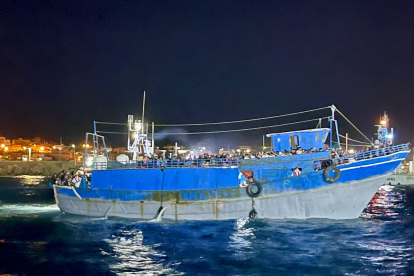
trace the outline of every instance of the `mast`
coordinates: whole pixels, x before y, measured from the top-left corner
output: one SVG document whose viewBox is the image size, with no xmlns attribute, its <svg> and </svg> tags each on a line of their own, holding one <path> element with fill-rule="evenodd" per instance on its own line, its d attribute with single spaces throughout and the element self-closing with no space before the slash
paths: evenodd
<svg viewBox="0 0 414 276">
<path fill-rule="evenodd" d="M 144 125 L 145 127 L 144 123 L 144 119 L 145 107 L 145 98 L 146 94 L 144 90 L 143 101 L 142 116 L 142 134 L 144 134 Z"/>
<path fill-rule="evenodd" d="M 335 126 L 336 133 L 337 139 L 338 147 L 340 147 L 339 133 L 337 121 L 335 119 L 335 112 L 336 108 L 333 104 L 331 107 L 332 115 L 332 117 L 330 121 L 330 126 L 331 132 L 330 137 L 330 147 L 332 151 L 332 147 L 333 131 L 333 126 Z"/>
<path fill-rule="evenodd" d="M 152 134 L 151 138 L 152 138 L 151 144 L 152 148 L 152 154 L 156 153 L 155 152 L 154 139 L 154 130 L 155 126 L 153 121 L 152 124 Z"/>
</svg>

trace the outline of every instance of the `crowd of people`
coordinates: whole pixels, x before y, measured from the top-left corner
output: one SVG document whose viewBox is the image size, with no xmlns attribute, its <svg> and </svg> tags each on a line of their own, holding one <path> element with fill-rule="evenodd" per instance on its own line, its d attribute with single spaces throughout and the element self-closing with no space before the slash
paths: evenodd
<svg viewBox="0 0 414 276">
<path fill-rule="evenodd" d="M 59 185 L 74 186 L 79 187 L 80 183 L 82 179 L 82 174 L 78 172 L 79 173 L 75 173 L 75 171 L 69 172 L 65 172 L 65 170 L 62 170 L 62 171 L 54 176 L 55 181 L 53 182 L 57 185 Z"/>
<path fill-rule="evenodd" d="M 216 154 L 212 153 L 198 153 L 198 155 L 175 154 L 167 155 L 161 155 L 159 156 L 155 154 L 151 155 L 142 155 L 138 156 L 137 161 L 138 165 L 142 167 L 153 167 L 166 166 L 170 167 L 179 166 L 214 166 L 237 165 L 240 159 L 254 159 L 269 158 L 273 157 L 303 154 L 310 154 L 316 152 L 323 152 L 322 147 L 317 150 L 313 148 L 306 150 L 299 147 L 295 150 L 293 149 L 289 151 L 285 150 L 283 151 L 275 151 L 271 150 L 266 152 L 251 153 L 248 151 L 241 152 L 223 153 Z"/>
</svg>

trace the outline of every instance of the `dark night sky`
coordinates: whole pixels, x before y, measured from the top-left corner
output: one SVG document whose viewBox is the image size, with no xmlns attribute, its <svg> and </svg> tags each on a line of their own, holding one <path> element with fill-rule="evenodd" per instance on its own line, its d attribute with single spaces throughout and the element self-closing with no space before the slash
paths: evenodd
<svg viewBox="0 0 414 276">
<path fill-rule="evenodd" d="M 414 3 L 410 1 L 185 1 L 2 1 L 0 11 L 0 134 L 11 138 L 39 136 L 57 141 L 61 135 L 67 144 L 84 136 L 85 131 L 91 131 L 93 120 L 125 122 L 127 114 L 140 115 L 143 90 L 147 91 L 146 117 L 158 123 L 186 123 L 236 120 L 268 116 L 316 108 L 334 104 L 370 138 L 381 113 L 386 110 L 390 115 L 398 142 L 412 141 L 414 137 Z M 233 135 L 232 139 L 255 138 L 253 143 L 260 143 L 262 134 L 286 129 L 269 130 Z M 276 124 L 287 120 L 274 120 L 248 126 Z M 340 132 L 352 131 L 348 126 L 340 124 Z M 244 127 L 240 125 L 229 125 L 219 129 Z M 303 117 L 299 119 L 319 117 L 320 113 Z M 301 128 L 314 127 L 315 123 L 296 127 Z M 352 135 L 362 141 L 362 136 Z M 217 134 L 212 139 L 221 139 Z M 329 115 L 329 109 L 323 115 Z"/>
</svg>

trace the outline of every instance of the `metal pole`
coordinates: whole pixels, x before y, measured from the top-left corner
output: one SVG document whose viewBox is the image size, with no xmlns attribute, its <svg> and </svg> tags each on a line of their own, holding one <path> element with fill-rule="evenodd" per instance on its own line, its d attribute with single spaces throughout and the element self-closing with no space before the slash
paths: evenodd
<svg viewBox="0 0 414 276">
<path fill-rule="evenodd" d="M 264 152 L 265 146 L 265 135 L 263 135 L 263 145 L 262 148 Z"/>
<path fill-rule="evenodd" d="M 332 127 L 332 118 L 330 121 L 330 151 L 332 148 L 332 130 L 333 132 Z"/>
<path fill-rule="evenodd" d="M 143 101 L 142 116 L 142 134 L 144 134 L 144 119 L 145 103 L 145 92 L 144 90 Z"/>
<path fill-rule="evenodd" d="M 152 139 L 151 144 L 153 152 L 153 154 L 155 153 L 154 138 L 154 130 L 155 126 L 153 121 L 152 123 Z"/>
<path fill-rule="evenodd" d="M 334 114 L 335 110 L 335 106 L 333 104 L 331 107 L 332 115 L 332 117 L 330 121 L 330 131 L 331 129 L 330 138 L 330 148 L 332 151 L 332 144 L 333 132 L 332 123 L 335 119 Z"/>
<path fill-rule="evenodd" d="M 346 146 L 345 151 L 346 152 L 348 152 L 348 133 L 346 133 L 346 139 L 345 148 Z"/>
<path fill-rule="evenodd" d="M 76 168 L 76 150 L 74 147 L 74 164 Z"/>
</svg>

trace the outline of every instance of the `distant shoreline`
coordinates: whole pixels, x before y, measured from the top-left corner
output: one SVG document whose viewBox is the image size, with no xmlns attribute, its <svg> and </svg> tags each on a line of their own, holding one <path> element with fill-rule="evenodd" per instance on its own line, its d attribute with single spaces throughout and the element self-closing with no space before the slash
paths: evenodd
<svg viewBox="0 0 414 276">
<path fill-rule="evenodd" d="M 0 176 L 16 176 L 25 175 L 48 176 L 52 176 L 57 173 L 63 170 L 68 171 L 75 170 L 83 165 L 83 163 L 77 162 L 76 167 L 74 161 L 32 161 L 28 162 L 22 161 L 0 161 Z"/>
</svg>

